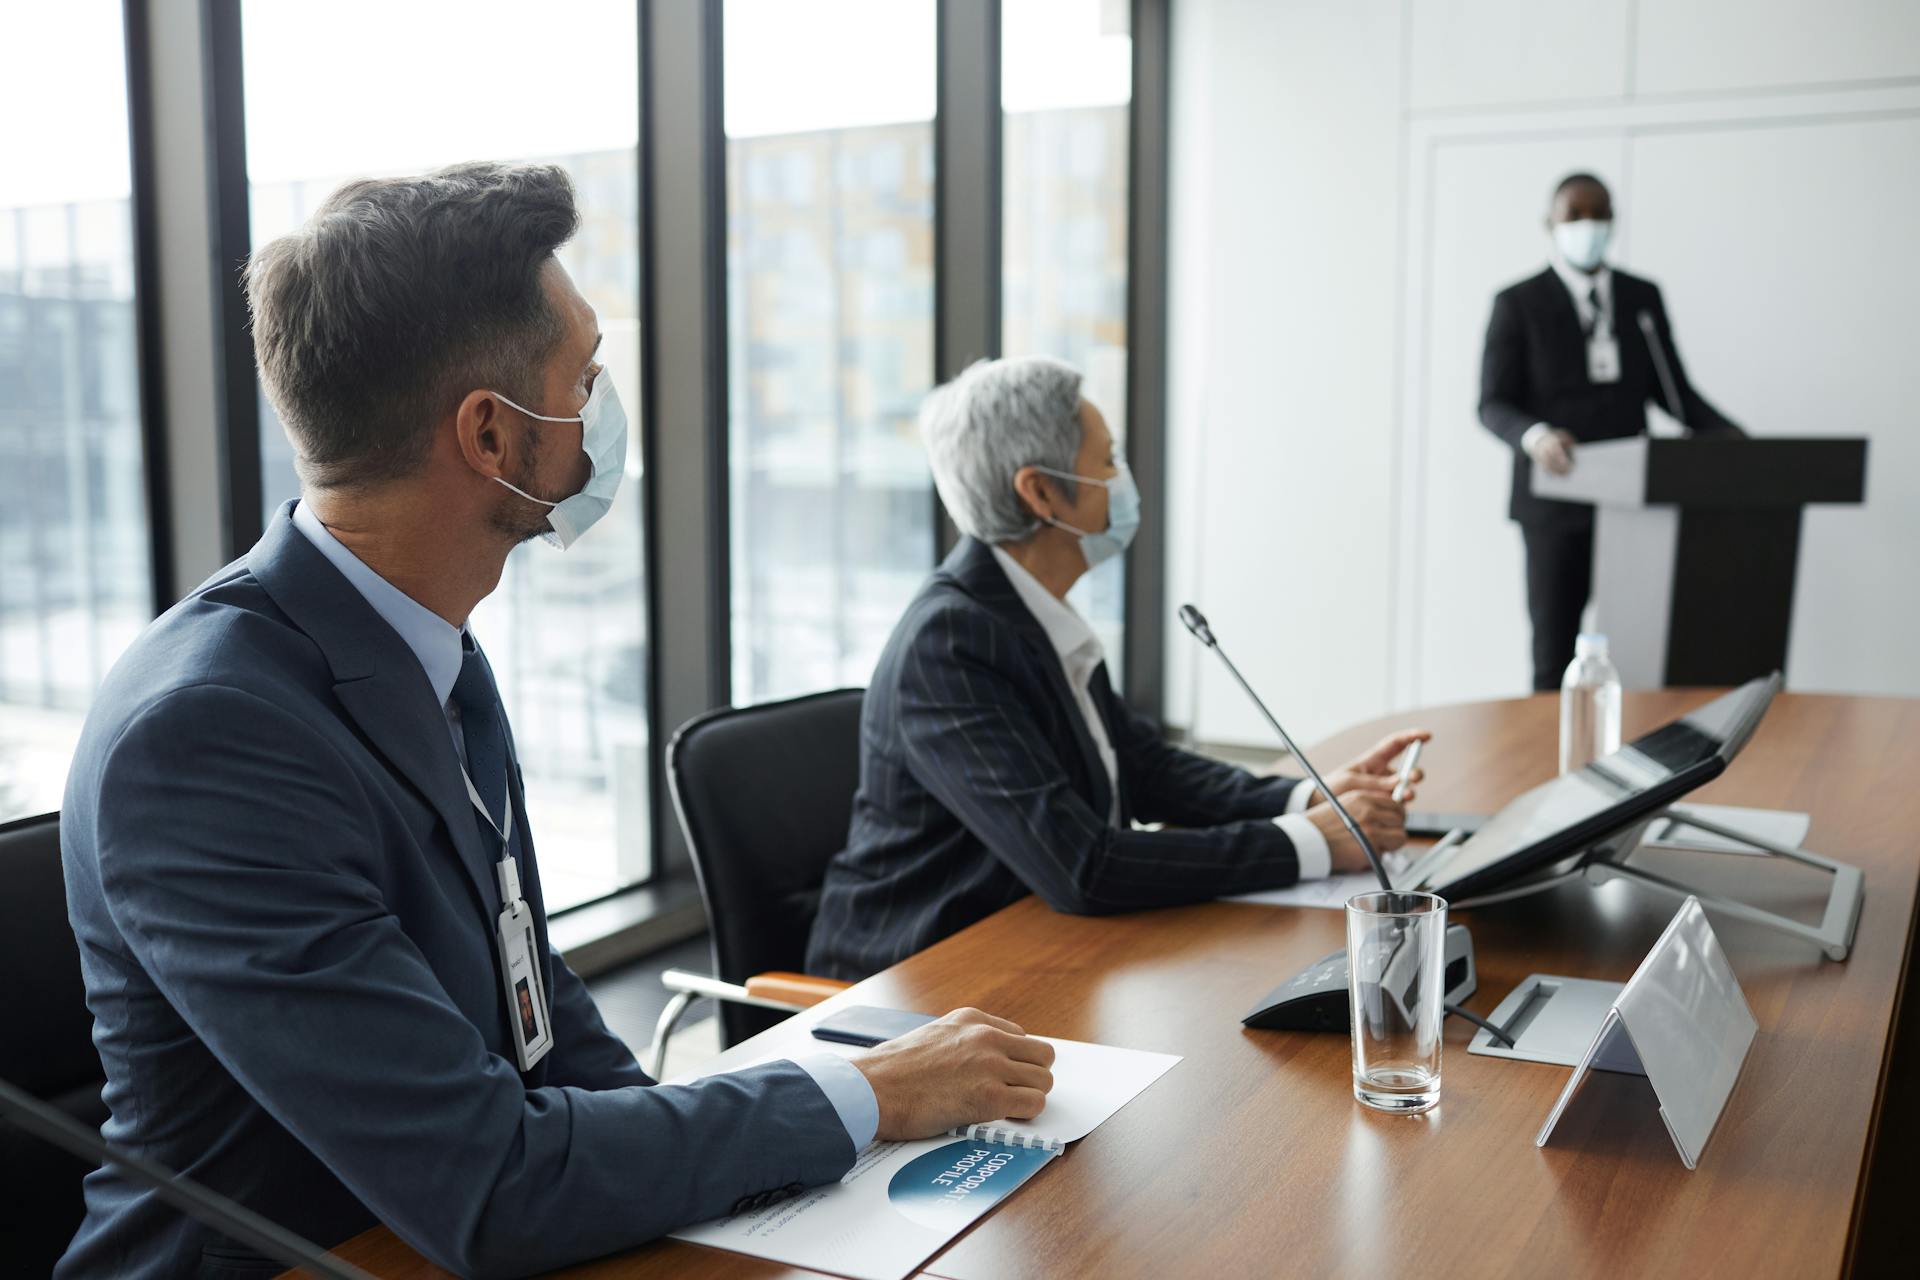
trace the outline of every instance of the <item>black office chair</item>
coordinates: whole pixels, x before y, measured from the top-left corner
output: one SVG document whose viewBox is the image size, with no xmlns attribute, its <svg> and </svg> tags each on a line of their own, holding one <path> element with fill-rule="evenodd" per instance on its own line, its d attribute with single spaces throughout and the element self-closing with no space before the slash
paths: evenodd
<svg viewBox="0 0 1920 1280">
<path fill-rule="evenodd" d="M 850 689 L 705 714 L 680 727 L 667 749 L 667 771 L 672 800 L 688 845 L 710 923 L 714 977 L 669 970 L 662 981 L 675 994 L 657 1027 L 648 1068 L 658 1077 L 672 1030 L 693 999 L 716 998 L 725 1044 L 732 1045 L 850 985 L 796 972 L 802 965 L 826 867 L 846 841 L 859 768 L 859 725 L 864 691 Z"/>
<path fill-rule="evenodd" d="M 95 1129 L 108 1117 L 101 1095 L 105 1074 L 92 1042 L 93 1017 L 86 1005 L 77 946 L 69 921 L 60 856 L 57 814 L 0 824 L 0 976 L 0 1076 Z M 5 1272 L 17 1275 L 46 1275 L 64 1251 L 84 1215 L 80 1181 L 94 1167 L 0 1120 L 0 1201 L 6 1222 Z"/>
</svg>

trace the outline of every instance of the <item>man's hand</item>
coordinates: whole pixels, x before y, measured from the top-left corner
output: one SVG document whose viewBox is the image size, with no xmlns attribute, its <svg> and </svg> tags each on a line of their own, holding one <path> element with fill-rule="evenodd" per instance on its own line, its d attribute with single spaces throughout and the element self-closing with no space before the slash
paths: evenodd
<svg viewBox="0 0 1920 1280">
<path fill-rule="evenodd" d="M 1574 466 L 1575 439 L 1569 432 L 1555 427 L 1534 434 L 1530 442 L 1525 443 L 1526 451 L 1533 460 L 1553 475 L 1564 475 L 1570 472 Z"/>
<path fill-rule="evenodd" d="M 1339 797 L 1350 815 L 1365 833 L 1377 852 L 1383 855 L 1406 844 L 1406 809 L 1403 803 L 1395 802 L 1385 790 L 1354 790 L 1340 793 Z M 1328 844 L 1331 874 L 1341 874 L 1366 871 L 1370 868 L 1365 852 L 1348 830 L 1330 802 L 1311 806 L 1305 814 L 1321 832 Z M 1406 794 L 1409 801 L 1413 794 L 1410 789 Z"/>
<path fill-rule="evenodd" d="M 1054 1083 L 1050 1068 L 1056 1055 L 1052 1044 L 1026 1035 L 1019 1025 L 971 1008 L 962 1008 L 852 1059 L 872 1086 L 879 1108 L 878 1139 L 900 1141 L 934 1136 L 964 1125 L 1006 1118 L 1025 1121 L 1039 1114 Z"/>
<path fill-rule="evenodd" d="M 1375 791 L 1385 794 L 1390 793 L 1397 779 L 1397 764 L 1400 757 L 1416 741 L 1431 741 L 1431 731 L 1423 729 L 1408 729 L 1389 735 L 1359 757 L 1326 775 L 1326 781 L 1336 795 L 1344 796 L 1351 791 Z M 1424 779 L 1425 771 L 1416 767 L 1408 778 L 1410 788 Z"/>
</svg>

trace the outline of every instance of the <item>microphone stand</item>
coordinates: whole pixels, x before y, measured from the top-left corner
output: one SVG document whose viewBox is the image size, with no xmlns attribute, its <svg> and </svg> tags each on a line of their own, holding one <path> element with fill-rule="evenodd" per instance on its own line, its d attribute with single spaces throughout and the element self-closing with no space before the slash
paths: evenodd
<svg viewBox="0 0 1920 1280">
<path fill-rule="evenodd" d="M 1331 805 L 1346 828 L 1360 846 L 1384 892 L 1390 896 L 1396 892 L 1378 852 L 1306 755 L 1297 745 L 1219 645 L 1206 619 L 1191 603 L 1180 606 L 1178 617 L 1197 640 L 1216 654 L 1293 756 L 1305 769 L 1314 784 Z M 1445 1011 L 1481 1027 L 1511 1047 L 1515 1042 L 1505 1030 L 1455 1004 L 1443 1004 Z"/>
<path fill-rule="evenodd" d="M 1201 643 L 1214 651 L 1294 757 L 1301 763 L 1320 792 L 1332 805 L 1346 828 L 1362 849 L 1383 891 L 1391 894 L 1395 891 L 1379 854 L 1306 755 L 1294 742 L 1218 644 L 1205 618 L 1193 604 L 1184 604 L 1178 611 L 1180 620 Z"/>
<path fill-rule="evenodd" d="M 1637 313 L 1637 322 L 1647 341 L 1669 406 L 1675 419 L 1684 428 L 1691 429 L 1686 420 L 1684 406 L 1680 398 L 1676 382 L 1666 358 L 1663 344 L 1659 340 L 1654 321 L 1649 311 L 1644 309 Z"/>
</svg>

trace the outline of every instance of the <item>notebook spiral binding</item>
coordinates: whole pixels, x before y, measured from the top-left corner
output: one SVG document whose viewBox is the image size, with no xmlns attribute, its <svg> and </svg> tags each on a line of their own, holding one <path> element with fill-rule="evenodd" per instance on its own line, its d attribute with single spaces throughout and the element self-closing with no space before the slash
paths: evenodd
<svg viewBox="0 0 1920 1280">
<path fill-rule="evenodd" d="M 950 1135 L 965 1139 L 1060 1153 L 1064 1151 L 1065 1146 L 1063 1142 L 1018 1131 L 1008 1127 L 981 1123 L 961 1128 L 949 1130 Z"/>
</svg>

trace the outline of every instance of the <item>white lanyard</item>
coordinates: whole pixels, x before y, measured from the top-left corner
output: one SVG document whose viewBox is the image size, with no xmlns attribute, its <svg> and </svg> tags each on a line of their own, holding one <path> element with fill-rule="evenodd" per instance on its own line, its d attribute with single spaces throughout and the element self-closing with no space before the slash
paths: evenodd
<svg viewBox="0 0 1920 1280">
<path fill-rule="evenodd" d="M 504 829 L 494 821 L 471 778 L 463 766 L 462 775 L 474 808 L 489 828 L 495 830 L 501 841 L 501 856 L 496 868 L 496 872 L 504 906 L 510 907 L 520 900 L 520 888 L 517 870 L 517 860 L 510 854 L 510 840 L 513 829 L 513 809 L 510 792 L 503 775 L 503 801 L 505 813 Z"/>
<path fill-rule="evenodd" d="M 465 767 L 461 771 L 475 810 L 500 837 L 503 849 L 495 870 L 503 907 L 497 922 L 496 937 L 515 1059 L 523 1073 L 541 1061 L 553 1045 L 550 1005 L 536 956 L 535 918 L 521 896 L 516 860 L 508 850 L 513 826 L 513 809 L 510 790 L 504 787 L 504 827 L 495 824 Z"/>
</svg>

